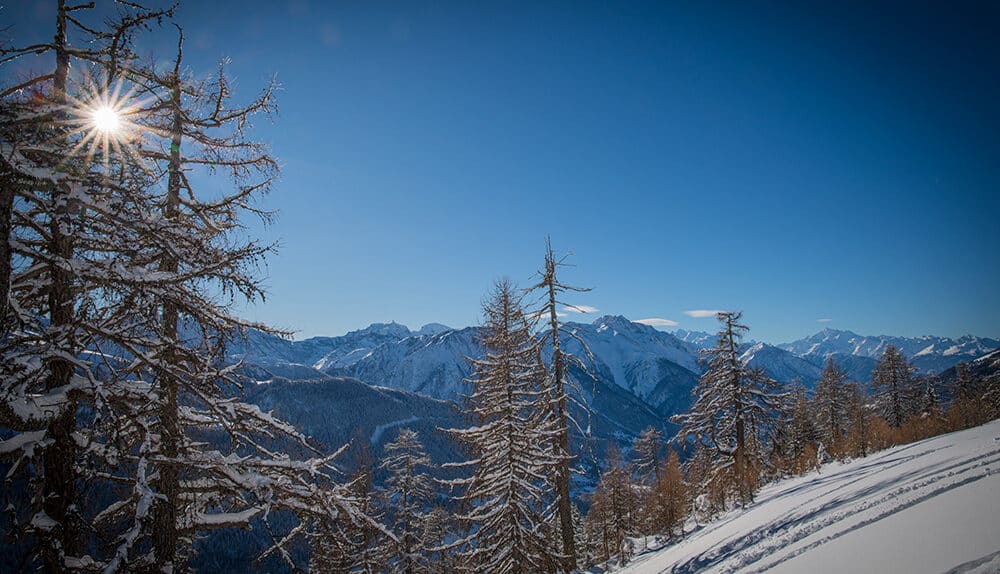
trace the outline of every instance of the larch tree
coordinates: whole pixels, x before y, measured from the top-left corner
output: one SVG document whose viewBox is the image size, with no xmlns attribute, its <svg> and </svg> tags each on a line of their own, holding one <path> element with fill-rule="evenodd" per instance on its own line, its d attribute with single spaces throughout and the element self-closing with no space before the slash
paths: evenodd
<svg viewBox="0 0 1000 574">
<path fill-rule="evenodd" d="M 664 446 L 664 437 L 662 432 L 652 427 L 647 427 L 633 442 L 633 466 L 637 479 L 643 484 L 658 487 L 660 482 L 660 454 Z"/>
<path fill-rule="evenodd" d="M 889 426 L 893 428 L 899 428 L 912 413 L 913 391 L 912 386 L 914 374 L 914 370 L 903 353 L 895 346 L 890 344 L 885 348 L 872 373 L 872 390 L 876 407 Z"/>
<path fill-rule="evenodd" d="M 416 574 L 428 571 L 428 550 L 422 539 L 426 517 L 425 509 L 434 494 L 433 482 L 429 474 L 433 465 L 415 431 L 405 428 L 400 430 L 396 440 L 385 446 L 385 456 L 379 467 L 389 473 L 385 483 L 387 502 L 393 509 L 394 521 L 394 531 L 398 540 L 398 547 L 395 558 L 391 565 L 391 571 L 402 574 Z"/>
<path fill-rule="evenodd" d="M 780 408 L 781 394 L 776 391 L 777 384 L 760 371 L 749 368 L 740 361 L 739 354 L 740 341 L 749 328 L 740 323 L 741 312 L 719 312 L 718 319 L 722 325 L 715 348 L 702 350 L 707 368 L 693 391 L 695 401 L 688 413 L 676 416 L 672 420 L 680 424 L 681 428 L 675 440 L 682 442 L 691 439 L 708 447 L 712 452 L 713 466 L 708 483 L 722 483 L 726 492 L 730 493 L 743 505 L 750 503 L 758 486 L 763 463 L 763 443 L 775 412 Z"/>
<path fill-rule="evenodd" d="M 659 523 L 662 516 L 661 493 L 661 460 L 660 453 L 664 445 L 662 432 L 652 427 L 647 427 L 633 442 L 632 450 L 633 456 L 632 471 L 641 490 L 642 502 L 638 518 L 642 532 L 647 535 L 656 532 L 659 528 Z"/>
<path fill-rule="evenodd" d="M 821 432 L 817 426 L 813 406 L 807 398 L 805 386 L 798 384 L 788 398 L 790 403 L 790 416 L 786 415 L 788 419 L 788 430 L 784 433 L 785 447 L 785 470 L 799 475 L 816 466 L 818 443 L 821 437 Z"/>
<path fill-rule="evenodd" d="M 673 538 L 679 530 L 683 535 L 683 524 L 687 517 L 688 501 L 688 489 L 684 480 L 679 456 L 676 450 L 671 448 L 662 464 L 661 479 L 659 487 L 660 516 L 657 522 L 658 530 L 666 532 L 669 538 Z"/>
<path fill-rule="evenodd" d="M 947 414 L 956 428 L 968 428 L 987 421 L 990 410 L 989 402 L 986 398 L 986 389 L 982 380 L 976 377 L 968 363 L 963 362 L 956 365 L 956 375 L 951 389 L 952 401 Z"/>
<path fill-rule="evenodd" d="M 616 555 L 622 564 L 629 560 L 631 552 L 625 546 L 625 539 L 636 534 L 638 504 L 630 475 L 621 460 L 620 452 L 612 442 L 606 457 L 606 467 L 593 494 L 588 519 L 595 534 L 599 534 L 599 547 L 603 548 L 605 561 Z"/>
<path fill-rule="evenodd" d="M 849 427 L 847 445 L 851 456 L 858 457 L 868 455 L 871 443 L 872 410 L 867 402 L 867 398 L 859 383 L 852 382 L 847 384 L 845 390 Z"/>
<path fill-rule="evenodd" d="M 822 442 L 826 448 L 835 450 L 839 448 L 848 426 L 847 397 L 845 385 L 847 377 L 846 372 L 835 364 L 832 357 L 829 357 L 822 372 L 821 377 L 817 384 L 813 402 L 816 424 Z"/>
<path fill-rule="evenodd" d="M 161 78 L 156 67 L 139 65 L 129 50 L 131 32 L 170 14 L 125 2 L 118 20 L 99 30 L 82 22 L 77 7 L 58 2 L 56 36 L 51 43 L 4 51 L 4 63 L 26 54 L 54 53 L 56 71 L 4 91 L 4 104 L 17 103 L 17 125 L 4 124 L 0 149 L 16 194 L 7 228 L 11 270 L 5 305 L 16 317 L 4 321 L 1 426 L 21 433 L 0 443 L 0 453 L 15 460 L 15 469 L 36 473 L 37 493 L 25 528 L 38 537 L 38 556 L 49 572 L 78 568 L 117 571 L 182 569 L 194 536 L 204 530 L 247 525 L 278 508 L 292 510 L 301 522 L 270 549 L 290 562 L 289 543 L 317 523 L 334 517 L 355 527 L 373 524 L 337 477 L 334 461 L 288 424 L 240 400 L 239 366 L 226 364 L 225 343 L 251 325 L 232 314 L 236 300 L 263 296 L 255 271 L 269 248 L 244 237 L 243 218 L 258 211 L 251 202 L 269 187 L 276 164 L 263 147 L 245 137 L 252 114 L 270 109 L 270 90 L 248 107 L 230 107 L 231 88 L 221 74 L 212 85 L 179 80 L 180 55 L 173 73 Z M 236 192 L 210 198 L 195 193 L 187 172 L 197 169 L 226 171 L 236 184 Z M 84 507 L 76 490 L 81 481 L 113 484 L 123 498 L 104 509 Z M 82 511 L 108 544 L 83 543 Z M 85 48 L 72 47 L 68 39 L 70 26 L 79 27 Z M 86 73 L 72 81 L 68 71 L 72 60 Z M 309 453 L 296 459 L 281 451 L 286 447 Z M 225 438 L 204 440 L 220 430 Z M 79 555 L 90 548 L 102 555 Z"/>
<path fill-rule="evenodd" d="M 551 360 L 546 381 L 551 397 L 556 429 L 555 445 L 560 459 L 556 471 L 557 518 L 559 522 L 563 571 L 570 572 L 576 569 L 576 554 L 572 516 L 571 479 L 570 463 L 572 459 L 569 442 L 570 415 L 568 410 L 569 396 L 567 372 L 571 364 L 579 362 L 576 358 L 565 352 L 562 337 L 564 333 L 557 309 L 558 304 L 574 308 L 559 299 L 567 292 L 588 292 L 587 288 L 574 287 L 560 281 L 557 274 L 560 268 L 566 266 L 564 259 L 557 259 L 551 247 L 551 241 L 547 239 L 543 269 L 538 274 L 540 280 L 529 290 L 540 294 L 541 304 L 537 312 L 540 319 L 546 323 L 544 338 L 551 348 Z"/>
<path fill-rule="evenodd" d="M 121 163 L 121 151 L 95 116 L 115 74 L 116 63 L 129 58 L 132 33 L 168 14 L 129 3 L 115 16 L 97 26 L 84 25 L 81 13 L 94 4 L 70 5 L 61 0 L 56 5 L 55 33 L 51 41 L 23 47 L 0 48 L 0 65 L 7 67 L 20 58 L 55 58 L 51 73 L 34 75 L 2 90 L 4 123 L 0 129 L 0 191 L 0 242 L 0 334 L 0 425 L 19 434 L 0 444 L 0 453 L 15 460 L 14 470 L 25 470 L 36 487 L 25 531 L 38 537 L 35 552 L 46 571 L 63 571 L 94 563 L 84 552 L 83 505 L 78 492 L 82 469 L 89 468 L 82 460 L 100 449 L 93 444 L 95 425 L 113 408 L 106 399 L 110 385 L 96 377 L 94 367 L 105 360 L 98 355 L 84 356 L 102 327 L 122 319 L 108 305 L 115 301 L 114 276 L 107 273 L 108 254 L 128 241 L 113 212 L 135 173 Z M 81 70 L 74 76 L 69 73 L 74 66 Z"/>
<path fill-rule="evenodd" d="M 472 360 L 473 372 L 468 380 L 475 386 L 469 400 L 474 427 L 449 430 L 456 438 L 470 447 L 474 458 L 466 462 L 446 466 L 472 467 L 472 477 L 448 481 L 451 486 L 465 487 L 458 500 L 468 506 L 468 510 L 459 514 L 459 518 L 471 526 L 471 535 L 455 543 L 465 545 L 464 557 L 475 572 L 509 574 L 542 571 L 559 555 L 551 546 L 545 528 L 552 511 L 553 487 L 550 477 L 562 458 L 552 447 L 558 430 L 549 410 L 550 394 L 540 385 L 546 374 L 540 363 L 540 344 L 533 334 L 534 321 L 522 306 L 521 298 L 510 281 L 504 279 L 497 282 L 489 299 L 484 305 L 484 319 L 481 329 L 481 341 L 485 354 L 482 358 Z"/>
<path fill-rule="evenodd" d="M 436 506 L 427 513 L 423 522 L 423 530 L 420 538 L 428 553 L 428 561 L 431 569 L 438 574 L 450 574 L 459 571 L 459 563 L 449 547 L 449 542 L 453 539 L 458 537 L 454 514 L 440 506 Z"/>
</svg>

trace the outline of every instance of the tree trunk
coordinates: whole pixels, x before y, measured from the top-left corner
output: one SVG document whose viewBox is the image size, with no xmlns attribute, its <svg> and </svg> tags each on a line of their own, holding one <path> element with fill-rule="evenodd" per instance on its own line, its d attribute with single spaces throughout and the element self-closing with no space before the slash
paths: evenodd
<svg viewBox="0 0 1000 574">
<path fill-rule="evenodd" d="M 0 341 L 13 329 L 10 304 L 11 277 L 12 271 L 10 238 L 12 233 L 13 224 L 12 220 L 13 204 L 17 182 L 15 171 L 9 167 L 4 159 L 0 157 Z"/>
<path fill-rule="evenodd" d="M 47 429 L 53 444 L 43 453 L 42 509 L 56 524 L 43 538 L 42 554 L 46 572 L 62 572 L 66 569 L 64 556 L 76 554 L 79 544 L 79 520 L 72 508 L 76 502 L 76 478 L 74 466 L 76 455 L 76 446 L 72 436 L 76 423 L 76 405 L 68 393 L 65 411 Z M 74 314 L 71 273 L 65 264 L 73 257 L 72 223 L 69 212 L 68 188 L 55 183 L 52 187 L 53 215 L 50 221 L 50 240 L 49 249 L 54 261 L 50 266 L 51 286 L 49 291 L 50 331 L 57 340 L 56 348 L 64 350 L 72 349 Z M 55 38 L 56 66 L 54 77 L 54 100 L 57 106 L 66 104 L 66 85 L 70 61 L 66 36 L 67 14 L 65 0 L 58 0 L 57 29 Z M 56 358 L 49 362 L 49 374 L 45 386 L 50 390 L 66 387 L 72 381 L 73 367 L 68 360 Z"/>
<path fill-rule="evenodd" d="M 161 467 L 157 490 L 164 498 L 155 505 L 153 516 L 153 540 L 155 561 L 158 568 L 162 569 L 173 564 L 177 556 L 178 545 L 177 516 L 180 492 L 178 470 L 174 461 L 178 458 L 181 433 L 178 417 L 178 382 L 170 373 L 162 372 L 159 377 L 162 396 L 159 414 L 160 430 L 160 455 L 165 461 Z M 179 47 L 174 74 L 174 84 L 172 90 L 173 120 L 167 195 L 164 208 L 164 218 L 169 221 L 178 217 L 181 182 L 181 159 L 180 148 L 182 141 L 183 117 L 181 111 L 181 90 L 179 74 L 181 52 Z M 176 305 L 165 300 L 162 304 L 162 336 L 168 343 L 168 348 L 177 341 L 179 313 Z M 160 264 L 160 270 L 173 273 L 178 272 L 178 260 L 166 254 Z M 173 361 L 175 357 L 167 356 L 164 360 Z"/>
<path fill-rule="evenodd" d="M 572 511 L 570 495 L 570 483 L 568 425 L 566 410 L 567 404 L 564 383 L 564 369 L 563 358 L 559 342 L 559 328 L 556 308 L 555 285 L 555 262 L 549 250 L 546 264 L 549 278 L 548 291 L 553 350 L 554 387 L 558 400 L 556 404 L 556 420 L 558 435 L 557 439 L 561 457 L 556 478 L 558 509 L 562 539 L 563 565 L 565 572 L 570 572 L 576 569 L 576 551 L 572 520 Z"/>
</svg>

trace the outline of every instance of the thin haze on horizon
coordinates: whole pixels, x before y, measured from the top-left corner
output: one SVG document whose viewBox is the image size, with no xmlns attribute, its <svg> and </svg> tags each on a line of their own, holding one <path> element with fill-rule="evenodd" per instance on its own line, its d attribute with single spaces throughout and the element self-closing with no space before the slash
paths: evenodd
<svg viewBox="0 0 1000 574">
<path fill-rule="evenodd" d="M 571 301 L 591 313 L 570 313 L 567 319 L 589 321 L 603 314 L 622 315 L 660 328 L 715 331 L 715 309 L 741 309 L 757 341 L 789 342 L 828 327 L 869 335 L 1000 336 L 1000 224 L 1000 74 L 1000 47 L 993 26 L 1000 16 L 999 3 L 854 2 L 850 3 L 564 3 L 256 2 L 186 2 L 176 18 L 185 27 L 187 63 L 199 73 L 211 73 L 218 57 L 231 58 L 237 96 L 251 97 L 275 73 L 282 86 L 277 120 L 254 127 L 283 163 L 283 177 L 263 206 L 280 212 L 275 224 L 251 229 L 281 246 L 266 266 L 268 301 L 245 309 L 249 318 L 296 330 L 298 337 L 339 334 L 389 319 L 417 328 L 432 321 L 458 327 L 478 322 L 480 302 L 495 277 L 510 276 L 525 286 L 541 263 L 546 235 L 558 252 L 573 252 L 565 280 L 594 290 Z M 52 37 L 52 1 L 17 3 L 0 8 L 5 35 L 21 43 Z M 154 30 L 146 49 L 160 59 L 173 57 L 174 30 Z"/>
</svg>

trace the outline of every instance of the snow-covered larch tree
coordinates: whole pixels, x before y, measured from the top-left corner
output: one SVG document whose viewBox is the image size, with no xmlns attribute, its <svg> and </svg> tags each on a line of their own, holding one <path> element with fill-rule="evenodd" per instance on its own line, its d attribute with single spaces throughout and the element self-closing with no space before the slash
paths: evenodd
<svg viewBox="0 0 1000 574">
<path fill-rule="evenodd" d="M 472 360 L 474 370 L 469 379 L 475 388 L 469 399 L 473 427 L 448 431 L 470 447 L 474 459 L 456 465 L 473 468 L 472 477 L 450 481 L 451 485 L 466 488 L 460 499 L 469 509 L 458 516 L 471 525 L 471 534 L 459 543 L 467 545 L 464 555 L 473 571 L 494 574 L 514 574 L 546 570 L 546 565 L 555 563 L 558 553 L 551 547 L 545 527 L 552 512 L 553 486 L 551 476 L 562 458 L 552 447 L 557 431 L 549 408 L 550 394 L 540 385 L 546 374 L 540 363 L 540 344 L 533 334 L 534 323 L 522 305 L 521 297 L 508 279 L 497 281 L 489 300 L 484 304 L 484 319 L 481 329 L 481 342 L 486 356 Z"/>
<path fill-rule="evenodd" d="M 560 281 L 558 274 L 560 267 L 566 266 L 564 259 L 557 259 L 552 249 L 551 241 L 547 239 L 543 269 L 538 273 L 539 281 L 529 290 L 540 294 L 541 304 L 537 312 L 539 319 L 547 324 L 544 338 L 551 347 L 551 363 L 547 368 L 546 386 L 550 392 L 556 430 L 555 445 L 560 459 L 556 469 L 557 516 L 559 523 L 563 571 L 570 572 L 576 569 L 576 555 L 573 526 L 570 469 L 571 456 L 569 441 L 570 414 L 568 410 L 569 394 L 567 372 L 572 363 L 580 364 L 576 358 L 565 352 L 561 338 L 564 334 L 557 309 L 557 304 L 574 308 L 559 299 L 567 292 L 588 292 L 587 288 L 574 287 Z"/>
<path fill-rule="evenodd" d="M 899 428 L 912 413 L 913 393 L 912 385 L 914 374 L 914 370 L 903 353 L 894 345 L 890 344 L 886 346 L 872 373 L 872 389 L 876 407 L 889 426 L 893 428 Z"/>
<path fill-rule="evenodd" d="M 759 484 L 763 461 L 763 443 L 775 412 L 779 409 L 781 396 L 776 390 L 777 384 L 760 371 L 749 368 L 740 361 L 739 348 L 742 337 L 749 329 L 740 323 L 741 312 L 720 312 L 717 317 L 722 325 L 715 348 L 702 350 L 707 368 L 693 391 L 695 400 L 689 412 L 672 418 L 682 426 L 675 439 L 682 442 L 692 439 L 708 447 L 713 455 L 713 463 L 708 487 L 719 486 L 743 505 L 752 501 Z"/>
<path fill-rule="evenodd" d="M 398 540 L 398 547 L 391 565 L 392 572 L 403 574 L 415 574 L 430 571 L 427 564 L 428 550 L 422 539 L 426 514 L 425 509 L 434 493 L 433 482 L 429 474 L 433 465 L 415 431 L 405 428 L 400 430 L 397 439 L 385 446 L 385 455 L 379 467 L 390 473 L 385 483 L 385 494 L 388 505 L 392 508 L 394 531 Z"/>
<path fill-rule="evenodd" d="M 643 484 L 658 487 L 660 482 L 660 454 L 664 446 L 664 438 L 662 432 L 652 427 L 647 427 L 633 442 L 633 469 L 637 479 Z"/>
<path fill-rule="evenodd" d="M 0 129 L 1 218 L 0 281 L 0 426 L 17 433 L 0 444 L 0 453 L 15 460 L 12 472 L 25 471 L 36 495 L 29 500 L 30 519 L 19 523 L 18 530 L 36 537 L 33 555 L 48 572 L 95 565 L 84 553 L 84 507 L 78 491 L 82 479 L 95 478 L 83 460 L 102 449 L 94 444 L 96 427 L 113 408 L 106 392 L 113 386 L 98 378 L 95 367 L 106 360 L 91 349 L 98 331 L 113 322 L 127 329 L 109 305 L 117 301 L 105 265 L 109 251 L 128 249 L 129 237 L 116 217 L 124 190 L 134 184 L 135 171 L 120 162 L 121 151 L 103 112 L 108 93 L 105 88 L 115 77 L 116 64 L 129 58 L 132 33 L 169 14 L 128 3 L 117 15 L 94 27 L 83 24 L 85 11 L 94 4 L 71 5 L 58 0 L 55 13 L 55 34 L 49 41 L 28 46 L 0 48 L 0 66 L 22 58 L 55 59 L 51 73 L 34 75 L 2 90 L 4 123 Z M 79 404 L 88 405 L 81 418 Z"/>
<path fill-rule="evenodd" d="M 818 383 L 812 403 L 817 428 L 824 447 L 832 452 L 837 453 L 841 450 L 843 439 L 849 425 L 848 402 L 847 390 L 845 386 L 847 376 L 846 372 L 835 364 L 832 357 L 828 357 Z"/>
<path fill-rule="evenodd" d="M 264 521 L 272 507 L 293 510 L 301 521 L 270 549 L 289 560 L 288 543 L 318 521 L 334 517 L 355 527 L 372 523 L 338 479 L 332 459 L 289 425 L 241 400 L 238 367 L 225 361 L 225 341 L 250 325 L 232 314 L 236 300 L 262 297 L 256 270 L 268 248 L 246 237 L 242 219 L 258 210 L 250 203 L 270 185 L 276 164 L 261 145 L 246 137 L 252 115 L 270 110 L 270 89 L 248 106 L 230 106 L 231 90 L 223 75 L 210 84 L 181 79 L 179 55 L 172 73 L 138 65 L 128 49 L 131 31 L 170 14 L 126 3 L 107 33 L 82 23 L 79 8 L 58 2 L 56 35 L 52 43 L 4 51 L 4 61 L 27 54 L 55 54 L 55 72 L 4 91 L 4 111 L 16 107 L 17 122 L 3 125 L 4 189 L 15 183 L 8 238 L 11 266 L 7 319 L 4 324 L 0 426 L 20 433 L 0 443 L 0 453 L 15 460 L 16 469 L 36 474 L 37 492 L 24 530 L 37 537 L 39 561 L 51 572 L 77 568 L 106 571 L 181 570 L 196 532 Z M 234 192 L 208 198 L 196 193 L 187 174 L 197 169 L 224 171 L 236 183 Z M 107 483 L 122 499 L 104 509 L 85 507 L 76 492 L 80 481 Z M 84 543 L 83 514 L 106 544 Z M 69 27 L 80 27 L 84 49 L 69 45 Z M 294 459 L 281 451 L 287 445 L 310 454 Z M 73 81 L 68 72 L 72 60 L 85 72 Z"/>
</svg>

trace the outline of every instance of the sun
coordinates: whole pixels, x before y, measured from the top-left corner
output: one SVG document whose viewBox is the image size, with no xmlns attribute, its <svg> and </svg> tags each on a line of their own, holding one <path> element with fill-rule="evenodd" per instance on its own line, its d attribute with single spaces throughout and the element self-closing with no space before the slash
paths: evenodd
<svg viewBox="0 0 1000 574">
<path fill-rule="evenodd" d="M 121 121 L 119 112 L 109 105 L 102 105 L 93 110 L 91 117 L 93 127 L 97 130 L 107 135 L 111 135 L 117 132 L 121 126 Z"/>
<path fill-rule="evenodd" d="M 120 79 L 114 82 L 102 81 L 86 73 L 77 81 L 79 97 L 69 97 L 65 123 L 71 128 L 65 136 L 74 141 L 74 147 L 66 157 L 73 157 L 79 154 L 89 162 L 97 158 L 107 167 L 111 161 L 123 161 L 138 165 L 143 164 L 144 160 L 140 151 L 143 135 L 155 133 L 154 129 L 143 126 L 138 120 L 142 115 L 144 108 L 152 102 L 152 96 L 142 100 L 135 97 L 135 90 Z"/>
</svg>

